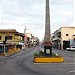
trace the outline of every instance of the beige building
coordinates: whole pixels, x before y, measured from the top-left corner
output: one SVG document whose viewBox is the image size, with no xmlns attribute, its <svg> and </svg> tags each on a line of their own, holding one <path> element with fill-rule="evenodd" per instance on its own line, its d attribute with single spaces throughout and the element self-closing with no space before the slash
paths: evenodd
<svg viewBox="0 0 75 75">
<path fill-rule="evenodd" d="M 30 46 L 31 44 L 32 33 L 26 33 L 25 38 L 25 42 L 26 46 Z"/>
<path fill-rule="evenodd" d="M 52 38 L 53 46 L 58 49 L 63 49 L 61 50 L 68 48 L 66 47 L 71 47 L 69 46 L 74 45 L 75 47 L 75 27 L 61 27 L 61 28 L 57 30 L 52 34 Z"/>
</svg>

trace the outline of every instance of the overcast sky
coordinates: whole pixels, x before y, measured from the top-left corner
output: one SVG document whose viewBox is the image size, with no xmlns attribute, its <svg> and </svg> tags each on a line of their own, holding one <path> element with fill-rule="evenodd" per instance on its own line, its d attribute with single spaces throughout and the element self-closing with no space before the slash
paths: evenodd
<svg viewBox="0 0 75 75">
<path fill-rule="evenodd" d="M 24 31 L 25 25 L 27 29 L 27 32 L 30 32 L 35 36 L 39 37 L 41 40 L 44 36 L 45 22 L 45 0 L 0 0 L 0 29 L 15 29 L 19 32 L 23 33 Z M 63 26 L 74 26 L 74 0 L 50 0 L 50 12 L 51 16 L 50 14 L 51 20 L 51 33 L 52 33 L 56 30 Z"/>
</svg>

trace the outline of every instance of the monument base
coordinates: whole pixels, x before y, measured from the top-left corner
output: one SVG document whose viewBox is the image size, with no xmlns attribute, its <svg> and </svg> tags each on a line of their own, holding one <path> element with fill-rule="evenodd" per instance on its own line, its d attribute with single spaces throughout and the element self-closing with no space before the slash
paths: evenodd
<svg viewBox="0 0 75 75">
<path fill-rule="evenodd" d="M 44 46 L 44 56 L 50 57 L 51 55 L 52 57 L 52 46 Z"/>
<path fill-rule="evenodd" d="M 40 55 L 40 53 L 36 55 L 34 55 L 34 61 L 33 59 L 34 63 L 60 63 L 64 62 L 64 58 L 58 55 L 52 53 L 52 52 L 50 54 L 50 48 L 52 50 L 52 47 L 50 46 L 44 46 L 45 50 L 45 52 L 42 52 Z M 48 51 L 49 49 L 49 53 Z"/>
<path fill-rule="evenodd" d="M 34 63 L 60 63 L 64 62 L 64 58 L 62 57 L 34 57 Z"/>
<path fill-rule="evenodd" d="M 45 42 L 44 43 L 44 56 L 49 56 L 47 57 L 52 56 L 52 45 L 50 41 L 48 42 L 49 41 Z"/>
</svg>

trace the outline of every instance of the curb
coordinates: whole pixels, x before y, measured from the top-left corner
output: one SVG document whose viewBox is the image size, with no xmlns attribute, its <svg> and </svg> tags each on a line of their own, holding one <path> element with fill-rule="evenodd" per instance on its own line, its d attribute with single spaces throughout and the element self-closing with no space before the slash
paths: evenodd
<svg viewBox="0 0 75 75">
<path fill-rule="evenodd" d="M 8 55 L 4 56 L 6 57 L 9 57 L 18 53 L 22 51 L 18 51 L 18 52 Z"/>
</svg>

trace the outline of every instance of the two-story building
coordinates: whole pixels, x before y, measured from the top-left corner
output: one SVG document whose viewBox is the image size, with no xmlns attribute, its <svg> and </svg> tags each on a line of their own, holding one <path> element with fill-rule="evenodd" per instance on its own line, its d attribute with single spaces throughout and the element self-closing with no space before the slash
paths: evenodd
<svg viewBox="0 0 75 75">
<path fill-rule="evenodd" d="M 5 44 L 10 44 L 15 45 L 13 44 L 18 45 L 20 45 L 18 44 L 22 41 L 24 41 L 24 34 L 22 33 L 17 32 L 15 29 L 0 29 L 0 44 L 4 43 L 5 42 L 7 43 Z"/>
<path fill-rule="evenodd" d="M 68 48 L 66 47 L 71 47 L 69 46 L 74 45 L 75 47 L 75 27 L 61 27 L 61 28 L 57 30 L 52 34 L 52 38 L 51 38 L 53 43 L 53 47 L 57 48 L 58 49 L 63 49 L 61 50 Z"/>
</svg>

